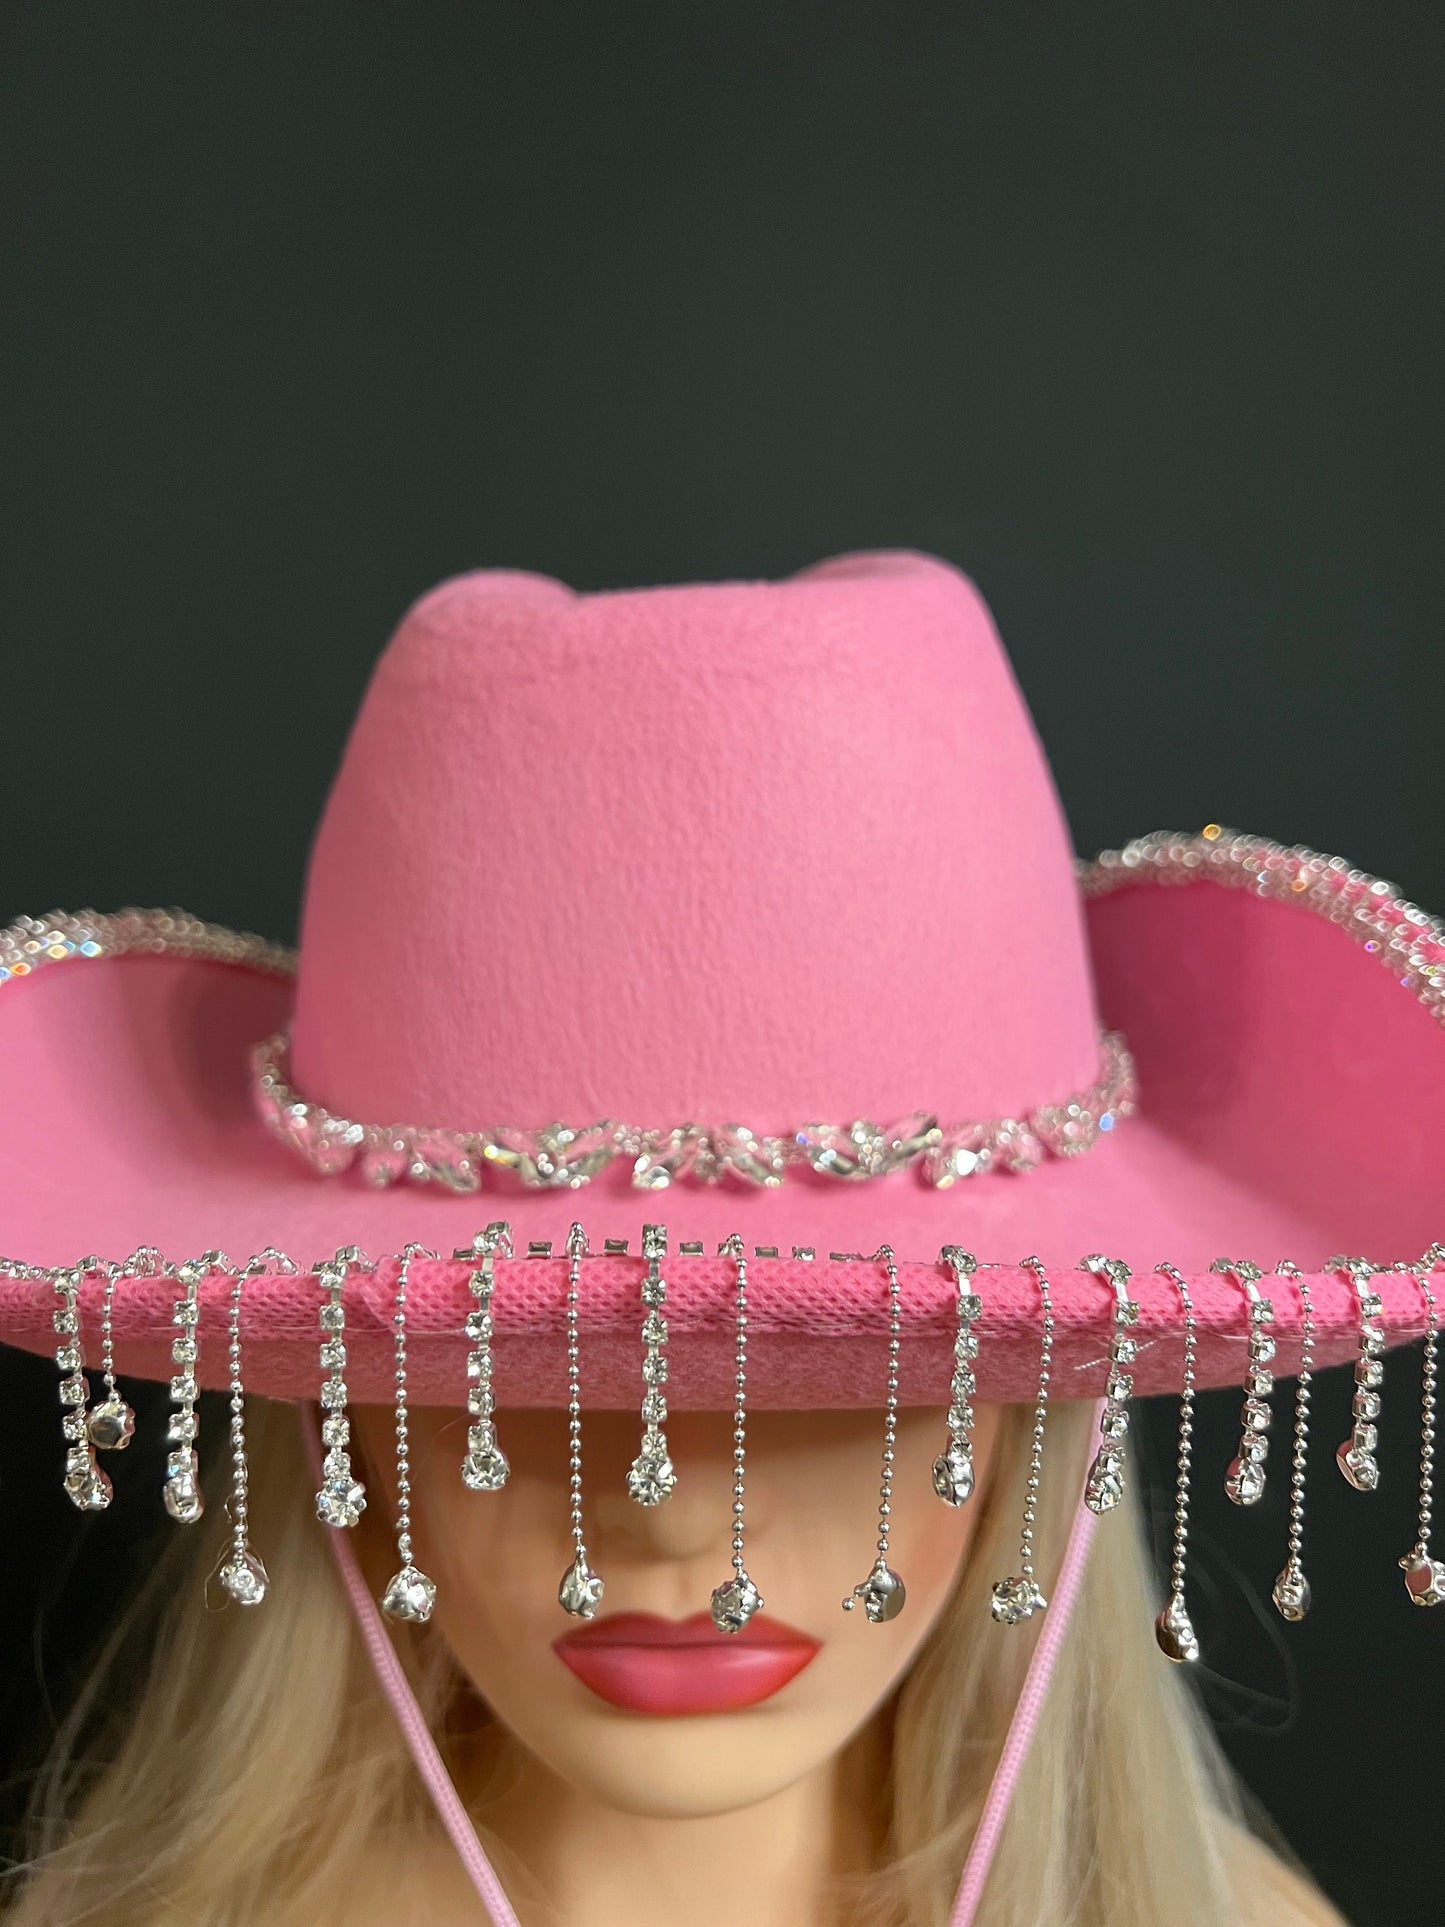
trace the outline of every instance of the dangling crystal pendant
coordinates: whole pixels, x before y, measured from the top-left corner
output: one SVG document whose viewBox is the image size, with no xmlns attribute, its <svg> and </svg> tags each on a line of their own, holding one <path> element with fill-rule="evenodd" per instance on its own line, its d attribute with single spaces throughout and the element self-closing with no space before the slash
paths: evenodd
<svg viewBox="0 0 1445 1927">
<path fill-rule="evenodd" d="M 381 1600 L 382 1610 L 391 1618 L 410 1623 L 423 1623 L 430 1618 L 435 1602 L 437 1590 L 435 1582 L 413 1565 L 407 1565 L 397 1572 L 388 1584 Z"/>
<path fill-rule="evenodd" d="M 851 1611 L 859 1600 L 863 1603 L 866 1617 L 870 1623 L 883 1623 L 893 1619 L 901 1612 L 906 1601 L 906 1588 L 900 1576 L 888 1566 L 881 1556 L 866 1580 L 855 1587 L 852 1594 L 842 1602 L 845 1611 Z"/>
<path fill-rule="evenodd" d="M 573 1616 L 585 1619 L 593 1618 L 602 1599 L 604 1590 L 603 1580 L 589 1567 L 584 1554 L 580 1549 L 564 1574 L 559 1590 L 559 1602 L 565 1611 Z"/>
<path fill-rule="evenodd" d="M 163 1500 L 168 1514 L 179 1523 L 193 1523 L 202 1516 L 204 1505 L 198 1477 L 198 1460 L 195 1451 L 187 1447 L 174 1452 L 168 1456 L 163 1488 Z"/>
<path fill-rule="evenodd" d="M 1198 1661 L 1200 1654 L 1199 1642 L 1182 1598 L 1174 1595 L 1167 1603 L 1156 1619 L 1156 1639 L 1161 1650 L 1167 1658 L 1176 1663 L 1192 1663 Z"/>
<path fill-rule="evenodd" d="M 659 1505 L 669 1497 L 677 1483 L 677 1476 L 668 1452 L 665 1436 L 659 1431 L 646 1434 L 641 1450 L 629 1469 L 627 1476 L 627 1486 L 630 1496 L 638 1503 L 649 1507 Z"/>
<path fill-rule="evenodd" d="M 1092 1512 L 1101 1515 L 1116 1508 L 1123 1499 L 1123 1456 L 1117 1449 L 1105 1446 L 1099 1449 L 1091 1465 L 1087 1478 L 1085 1492 L 1085 1503 Z"/>
<path fill-rule="evenodd" d="M 1405 1585 L 1411 1601 L 1418 1606 L 1429 1607 L 1445 1603 L 1445 1561 L 1435 1559 L 1428 1553 L 1416 1548 L 1398 1562 L 1405 1575 Z"/>
<path fill-rule="evenodd" d="M 269 1577 L 260 1558 L 248 1550 L 239 1557 L 234 1557 L 222 1567 L 219 1576 L 221 1584 L 232 1599 L 242 1606 L 253 1606 L 262 1602 L 269 1587 Z"/>
<path fill-rule="evenodd" d="M 764 1602 L 754 1583 L 744 1571 L 713 1590 L 710 1601 L 710 1610 L 713 1623 L 720 1633 L 735 1634 L 741 1631 L 752 1617 L 763 1608 Z"/>
<path fill-rule="evenodd" d="M 111 1502 L 113 1490 L 109 1477 L 96 1463 L 92 1451 L 85 1445 L 73 1446 L 67 1455 L 64 1487 L 73 1504 L 83 1512 L 103 1511 Z"/>
<path fill-rule="evenodd" d="M 118 1395 L 111 1395 L 95 1406 L 88 1416 L 86 1430 L 91 1444 L 101 1450 L 119 1450 L 127 1446 L 135 1432 L 135 1416 L 131 1407 Z"/>
<path fill-rule="evenodd" d="M 966 1503 L 973 1493 L 975 1484 L 975 1472 L 971 1453 L 953 1446 L 933 1461 L 932 1475 L 933 1489 L 938 1497 L 951 1506 L 959 1507 Z"/>
<path fill-rule="evenodd" d="M 489 1422 L 472 1425 L 468 1433 L 468 1449 L 461 1468 L 462 1481 L 471 1491 L 495 1491 L 504 1486 L 510 1474 L 510 1464 L 495 1442 L 495 1431 Z"/>
<path fill-rule="evenodd" d="M 1372 1492 L 1378 1487 L 1380 1475 L 1378 1462 L 1371 1450 L 1363 1448 L 1360 1442 L 1361 1434 L 1372 1436 L 1376 1430 L 1373 1426 L 1357 1425 L 1352 1436 L 1337 1448 L 1336 1459 L 1343 1476 L 1354 1489 L 1363 1492 Z"/>
<path fill-rule="evenodd" d="M 993 1587 L 990 1610 L 993 1618 L 1001 1624 L 1017 1625 L 1047 1607 L 1047 1602 L 1036 1582 L 1027 1576 L 1016 1576 L 996 1582 Z"/>
<path fill-rule="evenodd" d="M 1256 1503 L 1264 1496 L 1266 1480 L 1262 1465 L 1251 1459 L 1237 1458 L 1231 1462 L 1226 1475 L 1225 1487 L 1227 1495 L 1234 1504 L 1248 1506 Z"/>
<path fill-rule="evenodd" d="M 1287 1565 L 1280 1573 L 1272 1590 L 1272 1599 L 1282 1617 L 1288 1622 L 1297 1623 L 1305 1618 L 1310 1608 L 1312 1596 L 1309 1582 L 1299 1566 Z"/>
</svg>

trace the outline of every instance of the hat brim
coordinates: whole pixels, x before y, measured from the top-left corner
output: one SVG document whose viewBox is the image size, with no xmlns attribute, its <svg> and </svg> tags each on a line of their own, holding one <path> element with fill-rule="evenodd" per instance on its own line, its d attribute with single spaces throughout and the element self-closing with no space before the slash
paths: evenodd
<svg viewBox="0 0 1445 1927">
<path fill-rule="evenodd" d="M 1103 1252 L 1132 1266 L 1144 1342 L 1133 1376 L 1141 1394 L 1179 1387 L 1181 1315 L 1177 1290 L 1151 1269 L 1165 1259 L 1197 1279 L 1200 1384 L 1238 1383 L 1244 1366 L 1244 1296 L 1230 1280 L 1200 1276 L 1220 1254 L 1317 1272 L 1334 1252 L 1415 1259 L 1442 1230 L 1441 1104 L 1445 1037 L 1429 1010 L 1340 927 L 1297 906 L 1208 880 L 1152 888 L 1147 877 L 1088 901 L 1087 920 L 1101 1019 L 1124 1032 L 1139 1068 L 1141 1111 L 1086 1156 L 936 1189 L 908 1173 L 851 1185 L 803 1173 L 774 1190 L 680 1185 L 662 1196 L 635 1191 L 619 1167 L 577 1193 L 526 1189 L 507 1180 L 472 1198 L 410 1185 L 371 1191 L 352 1176 L 318 1178 L 263 1131 L 250 1101 L 247 1049 L 287 1022 L 291 984 L 243 968 L 161 955 L 135 955 L 40 971 L 0 993 L 0 1179 L 7 1255 L 36 1266 L 156 1245 L 173 1261 L 218 1246 L 237 1261 L 275 1245 L 306 1267 L 345 1243 L 392 1255 L 414 1240 L 449 1258 L 491 1216 L 508 1219 L 518 1252 L 585 1222 L 593 1251 L 620 1237 L 637 1253 L 645 1218 L 713 1253 L 729 1233 L 784 1255 L 754 1262 L 750 1293 L 749 1401 L 795 1408 L 876 1403 L 883 1384 L 887 1297 L 882 1268 L 829 1257 L 891 1245 L 901 1262 L 906 1320 L 900 1388 L 905 1402 L 945 1403 L 951 1362 L 951 1282 L 935 1261 L 945 1241 L 1010 1268 L 984 1274 L 979 1389 L 985 1399 L 1031 1399 L 1038 1377 L 1038 1289 L 1016 1261 L 1036 1253 L 1055 1276 L 1055 1395 L 1092 1396 L 1102 1390 L 1112 1294 L 1076 1265 L 1084 1252 Z M 498 1267 L 495 1350 L 499 1401 L 540 1406 L 565 1402 L 562 1262 L 522 1258 Z M 710 1257 L 669 1262 L 670 1403 L 703 1408 L 731 1403 L 732 1267 Z M 248 1387 L 278 1397 L 316 1392 L 316 1281 L 275 1276 L 248 1285 L 243 1324 Z M 636 1261 L 594 1261 L 582 1296 L 586 1398 L 599 1406 L 630 1406 L 640 1397 Z M 461 1402 L 466 1266 L 418 1266 L 409 1303 L 411 1395 L 420 1402 Z M 354 1399 L 386 1399 L 392 1388 L 389 1267 L 349 1288 L 348 1379 Z M 120 1371 L 169 1377 L 171 1283 L 137 1278 L 115 1294 L 115 1343 Z M 37 1352 L 53 1347 L 51 1293 L 36 1283 L 0 1277 L 0 1338 Z M 1346 1281 L 1329 1275 L 1315 1289 L 1318 1366 L 1354 1355 L 1359 1309 Z M 1420 1335 L 1425 1319 L 1419 1287 L 1403 1276 L 1381 1281 L 1390 1343 Z M 1299 1293 L 1283 1278 L 1273 1286 L 1282 1373 L 1298 1361 Z M 224 1342 L 202 1344 L 201 1382 L 224 1384 Z M 222 1331 L 224 1282 L 204 1288 L 205 1329 Z M 91 1361 L 98 1285 L 82 1298 Z"/>
</svg>

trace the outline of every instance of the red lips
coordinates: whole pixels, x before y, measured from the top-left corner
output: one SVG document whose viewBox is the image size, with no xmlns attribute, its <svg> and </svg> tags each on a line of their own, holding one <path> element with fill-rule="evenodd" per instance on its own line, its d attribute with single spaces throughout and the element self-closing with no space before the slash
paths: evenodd
<svg viewBox="0 0 1445 1927">
<path fill-rule="evenodd" d="M 655 1717 L 674 1717 L 738 1710 L 766 1700 L 798 1675 L 819 1650 L 822 1643 L 777 1620 L 753 1618 L 738 1635 L 719 1634 L 706 1612 L 678 1622 L 647 1613 L 621 1612 L 604 1616 L 556 1639 L 553 1649 L 579 1680 L 609 1705 Z"/>
</svg>

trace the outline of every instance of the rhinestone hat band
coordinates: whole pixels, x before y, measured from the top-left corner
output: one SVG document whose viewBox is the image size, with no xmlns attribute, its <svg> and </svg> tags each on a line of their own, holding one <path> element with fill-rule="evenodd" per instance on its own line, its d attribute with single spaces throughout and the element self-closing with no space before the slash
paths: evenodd
<svg viewBox="0 0 1445 1927">
<path fill-rule="evenodd" d="M 278 1033 L 252 1050 L 253 1094 L 260 1116 L 273 1134 L 322 1176 L 356 1169 L 366 1183 L 379 1189 L 403 1180 L 438 1183 L 457 1193 L 475 1192 L 486 1172 L 512 1173 L 527 1188 L 580 1189 L 619 1156 L 632 1159 L 632 1185 L 647 1192 L 665 1189 L 678 1179 L 714 1183 L 730 1176 L 761 1187 L 778 1187 L 790 1168 L 809 1168 L 827 1177 L 856 1182 L 914 1167 L 939 1189 L 986 1172 L 1024 1173 L 1048 1157 L 1073 1158 L 1086 1152 L 1138 1108 L 1133 1060 L 1118 1031 L 1100 1033 L 1100 1077 L 1092 1087 L 1023 1117 L 963 1121 L 944 1128 L 932 1114 L 916 1112 L 889 1129 L 861 1119 L 848 1124 L 807 1123 L 788 1136 L 765 1136 L 737 1123 L 713 1126 L 690 1123 L 653 1131 L 606 1119 L 579 1127 L 555 1123 L 535 1130 L 496 1126 L 468 1130 L 359 1123 L 338 1117 L 300 1095 L 290 1081 L 286 1033 Z"/>
</svg>

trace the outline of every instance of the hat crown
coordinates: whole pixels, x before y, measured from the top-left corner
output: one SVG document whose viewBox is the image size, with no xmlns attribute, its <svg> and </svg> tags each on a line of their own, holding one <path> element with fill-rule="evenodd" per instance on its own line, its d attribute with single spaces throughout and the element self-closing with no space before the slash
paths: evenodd
<svg viewBox="0 0 1445 1927">
<path fill-rule="evenodd" d="M 293 1065 L 306 1093 L 348 1117 L 437 1125 L 736 1122 L 764 1131 L 865 1116 L 885 1125 L 919 1108 L 955 1118 L 1020 1114 L 1091 1081 L 1098 1068 L 1093 990 L 1069 839 L 1044 755 L 985 604 L 966 577 L 930 557 L 886 554 L 837 558 L 780 583 L 730 583 L 582 595 L 541 577 L 487 571 L 446 582 L 411 609 L 375 670 L 322 819 L 309 866 L 293 1032 Z"/>
</svg>

